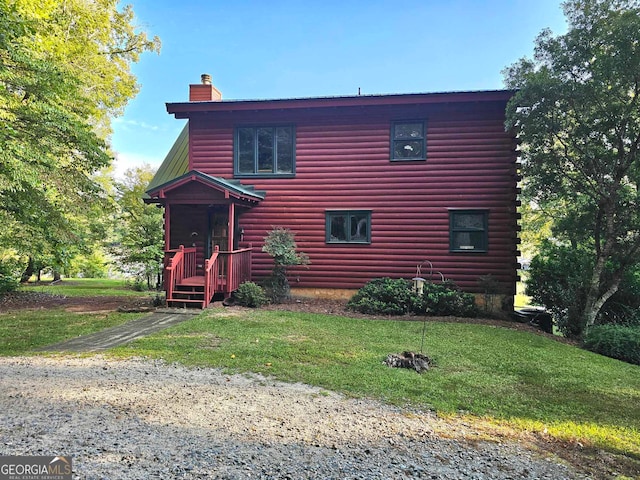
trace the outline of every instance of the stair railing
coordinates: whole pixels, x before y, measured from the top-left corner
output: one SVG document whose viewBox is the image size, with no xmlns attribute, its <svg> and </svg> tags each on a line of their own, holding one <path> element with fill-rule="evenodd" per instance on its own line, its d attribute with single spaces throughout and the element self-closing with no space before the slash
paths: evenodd
<svg viewBox="0 0 640 480">
<path fill-rule="evenodd" d="M 196 275 L 196 247 L 185 248 L 184 245 L 180 245 L 173 256 L 169 260 L 165 272 L 167 301 L 173 300 L 173 295 L 177 285 L 181 283 L 183 279 Z"/>
<path fill-rule="evenodd" d="M 204 283 L 204 299 L 203 308 L 207 308 L 209 305 L 215 293 L 219 290 L 220 282 L 220 276 L 218 275 L 219 263 L 219 247 L 216 245 L 213 253 L 211 257 L 205 261 L 204 276 L 205 274 Z"/>
</svg>

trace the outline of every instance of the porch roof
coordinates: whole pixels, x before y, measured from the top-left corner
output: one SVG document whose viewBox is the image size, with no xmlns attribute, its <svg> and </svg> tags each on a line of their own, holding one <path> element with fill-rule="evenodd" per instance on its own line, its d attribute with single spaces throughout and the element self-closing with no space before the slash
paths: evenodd
<svg viewBox="0 0 640 480">
<path fill-rule="evenodd" d="M 189 165 L 188 153 L 189 139 L 189 124 L 187 122 L 157 171 L 147 188 L 147 192 L 151 191 L 160 186 L 187 173 Z M 150 197 L 145 195 L 145 199 Z"/>
<path fill-rule="evenodd" d="M 150 202 L 158 201 L 162 199 L 166 198 L 167 193 L 184 185 L 193 182 L 199 183 L 207 187 L 224 193 L 226 197 L 233 198 L 251 203 L 257 203 L 265 198 L 267 192 L 256 190 L 252 185 L 242 185 L 238 180 L 230 180 L 211 176 L 196 170 L 192 170 L 186 173 L 155 187 L 148 189 L 146 193 L 150 198 Z"/>
</svg>

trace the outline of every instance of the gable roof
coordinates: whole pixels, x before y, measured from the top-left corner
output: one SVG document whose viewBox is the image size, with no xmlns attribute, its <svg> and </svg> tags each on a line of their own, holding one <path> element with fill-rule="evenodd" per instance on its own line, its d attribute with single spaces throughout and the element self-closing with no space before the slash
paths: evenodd
<svg viewBox="0 0 640 480">
<path fill-rule="evenodd" d="M 228 180 L 218 177 L 211 176 L 196 170 L 192 170 L 184 174 L 168 181 L 162 184 L 148 189 L 146 193 L 152 198 L 160 199 L 165 197 L 167 193 L 189 183 L 195 182 L 217 191 L 224 192 L 226 196 L 253 203 L 257 203 L 265 198 L 267 192 L 256 190 L 253 186 L 247 185 L 242 185 L 238 180 Z"/>
</svg>

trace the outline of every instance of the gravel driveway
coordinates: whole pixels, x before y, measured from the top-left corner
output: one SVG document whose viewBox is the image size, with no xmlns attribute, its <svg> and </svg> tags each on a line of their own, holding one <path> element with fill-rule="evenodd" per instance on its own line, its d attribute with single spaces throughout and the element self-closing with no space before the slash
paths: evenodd
<svg viewBox="0 0 640 480">
<path fill-rule="evenodd" d="M 459 430 L 447 436 L 448 423 L 430 414 L 412 412 L 371 401 L 351 399 L 310 386 L 279 383 L 259 376 L 230 376 L 213 369 L 191 369 L 149 360 L 114 361 L 101 356 L 86 357 L 20 357 L 0 358 L 0 446 L 2 455 L 72 455 L 74 464 L 74 478 L 87 479 L 306 479 L 397 479 L 414 478 L 437 479 L 588 479 L 556 460 L 542 457 L 516 444 L 465 440 Z"/>
</svg>

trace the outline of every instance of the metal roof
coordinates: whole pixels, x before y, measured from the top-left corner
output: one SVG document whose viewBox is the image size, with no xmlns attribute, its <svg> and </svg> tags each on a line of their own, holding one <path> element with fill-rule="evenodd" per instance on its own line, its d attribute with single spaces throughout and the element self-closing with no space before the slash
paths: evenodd
<svg viewBox="0 0 640 480">
<path fill-rule="evenodd" d="M 357 107 L 420 104 L 454 103 L 463 102 L 507 102 L 513 95 L 515 91 L 511 90 L 485 90 L 481 91 L 458 91 L 427 93 L 387 94 L 324 97 L 290 98 L 254 100 L 225 100 L 166 103 L 167 112 L 173 114 L 178 118 L 188 118 L 190 113 L 259 110 L 313 108 Z"/>
<path fill-rule="evenodd" d="M 188 136 L 189 126 L 187 122 L 176 140 L 148 186 L 147 191 L 151 190 L 183 175 L 188 172 L 189 163 L 188 154 L 188 147 L 189 143 Z M 149 198 L 147 195 L 145 198 Z"/>
<path fill-rule="evenodd" d="M 237 180 L 232 180 L 211 176 L 196 170 L 192 170 L 175 178 L 171 179 L 164 183 L 147 190 L 147 194 L 151 196 L 162 194 L 162 192 L 174 189 L 189 182 L 198 181 L 203 184 L 218 190 L 227 191 L 235 197 L 242 199 L 257 201 L 263 200 L 266 195 L 266 191 L 257 190 L 251 185 L 243 185 Z"/>
</svg>

